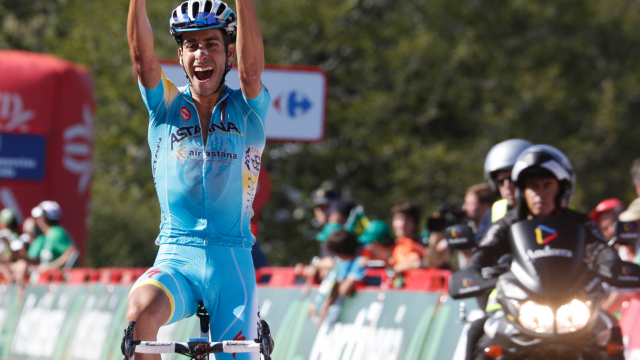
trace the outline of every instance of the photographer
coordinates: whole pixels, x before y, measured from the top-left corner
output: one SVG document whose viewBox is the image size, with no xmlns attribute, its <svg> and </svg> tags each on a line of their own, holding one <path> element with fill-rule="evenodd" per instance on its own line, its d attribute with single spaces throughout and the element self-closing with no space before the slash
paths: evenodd
<svg viewBox="0 0 640 360">
<path fill-rule="evenodd" d="M 446 239 L 445 229 L 449 226 L 463 222 L 464 214 L 461 209 L 442 206 L 431 216 L 427 220 L 427 228 L 430 234 L 428 244 L 428 248 L 423 259 L 423 266 L 426 268 L 449 269 L 460 267 L 461 262 L 466 264 L 466 261 L 458 259 L 452 257 L 451 251 L 447 244 Z"/>
</svg>

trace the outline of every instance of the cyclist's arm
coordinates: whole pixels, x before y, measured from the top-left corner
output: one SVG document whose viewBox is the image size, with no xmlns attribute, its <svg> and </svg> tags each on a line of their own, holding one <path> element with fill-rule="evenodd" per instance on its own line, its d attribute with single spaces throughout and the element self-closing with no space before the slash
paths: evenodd
<svg viewBox="0 0 640 360">
<path fill-rule="evenodd" d="M 130 52 L 130 57 L 134 65 L 134 70 L 138 75 L 140 83 L 147 89 L 155 89 L 159 82 L 161 77 L 161 67 L 156 58 L 153 41 L 153 34 L 146 12 L 145 0 L 130 0 L 130 4 L 127 22 L 127 34 Z"/>
<path fill-rule="evenodd" d="M 262 90 L 261 75 L 264 68 L 264 56 L 263 43 L 253 0 L 236 0 L 238 24 L 236 47 L 238 62 L 238 70 L 241 83 L 241 88 L 242 92 L 247 99 L 254 99 L 259 95 Z"/>
</svg>

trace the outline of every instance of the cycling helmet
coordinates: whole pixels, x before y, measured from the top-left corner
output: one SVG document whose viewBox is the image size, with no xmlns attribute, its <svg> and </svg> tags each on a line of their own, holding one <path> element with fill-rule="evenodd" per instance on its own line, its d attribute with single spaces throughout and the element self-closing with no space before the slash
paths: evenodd
<svg viewBox="0 0 640 360">
<path fill-rule="evenodd" d="M 516 185 L 516 198 L 521 208 L 526 208 L 524 197 L 525 178 L 542 178 L 553 177 L 557 179 L 560 187 L 556 200 L 556 206 L 560 208 L 564 208 L 568 206 L 576 180 L 575 174 L 572 166 L 568 158 L 560 150 L 548 145 L 534 145 L 523 151 L 518 157 L 512 171 L 512 179 Z"/>
<path fill-rule="evenodd" d="M 231 35 L 231 42 L 235 44 L 235 37 L 237 25 L 236 16 L 232 9 L 227 6 L 224 2 L 217 0 L 187 0 L 173 10 L 170 20 L 170 31 L 180 46 L 180 34 L 184 32 L 218 28 L 223 29 L 227 34 Z"/>
<path fill-rule="evenodd" d="M 510 139 L 494 145 L 489 152 L 486 158 L 484 166 L 484 177 L 490 185 L 494 193 L 498 194 L 498 186 L 495 182 L 494 176 L 497 171 L 511 170 L 516 162 L 519 154 L 524 150 L 533 145 L 531 142 L 520 139 Z"/>
</svg>

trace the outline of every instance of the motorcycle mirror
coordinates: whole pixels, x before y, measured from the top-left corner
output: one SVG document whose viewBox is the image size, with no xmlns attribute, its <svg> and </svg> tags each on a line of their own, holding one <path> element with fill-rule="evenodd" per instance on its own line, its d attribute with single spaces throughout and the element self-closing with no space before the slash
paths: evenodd
<svg viewBox="0 0 640 360">
<path fill-rule="evenodd" d="M 447 243 L 451 249 L 468 249 L 476 247 L 475 236 L 473 229 L 469 226 L 464 224 L 457 225 L 451 226 L 445 229 L 445 233 L 447 238 Z"/>
<path fill-rule="evenodd" d="M 636 264 L 619 260 L 616 259 L 600 264 L 596 270 L 601 279 L 613 286 L 624 288 L 636 288 L 640 287 L 640 267 Z"/>
<path fill-rule="evenodd" d="M 616 222 L 615 226 L 614 235 L 612 239 L 611 243 L 625 245 L 633 245 L 637 244 L 640 239 L 640 229 L 635 222 Z"/>
</svg>

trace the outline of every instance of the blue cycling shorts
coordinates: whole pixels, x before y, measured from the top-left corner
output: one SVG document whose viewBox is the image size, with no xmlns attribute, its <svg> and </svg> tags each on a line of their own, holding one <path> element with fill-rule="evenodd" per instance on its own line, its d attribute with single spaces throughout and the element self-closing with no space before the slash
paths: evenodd
<svg viewBox="0 0 640 360">
<path fill-rule="evenodd" d="M 152 285 L 164 290 L 171 304 L 171 314 L 165 325 L 193 316 L 197 312 L 198 304 L 201 300 L 210 316 L 210 331 L 212 341 L 235 340 L 252 340 L 257 338 L 258 311 L 255 273 L 250 249 L 223 247 L 197 247 L 173 244 L 160 245 L 154 265 L 137 280 L 130 292 L 143 285 Z M 236 354 L 216 354 L 216 360 L 260 360 L 260 353 L 238 353 Z"/>
</svg>

